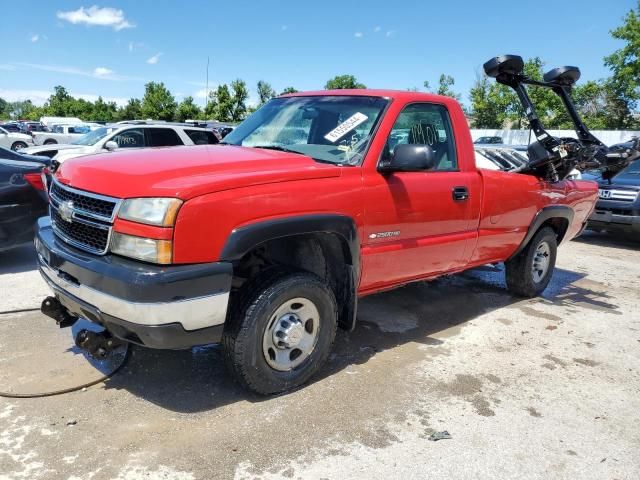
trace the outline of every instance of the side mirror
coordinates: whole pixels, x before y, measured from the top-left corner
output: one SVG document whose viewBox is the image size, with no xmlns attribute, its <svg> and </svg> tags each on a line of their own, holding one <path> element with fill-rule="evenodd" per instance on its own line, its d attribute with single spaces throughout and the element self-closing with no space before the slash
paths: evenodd
<svg viewBox="0 0 640 480">
<path fill-rule="evenodd" d="M 381 163 L 378 169 L 381 173 L 406 172 L 416 172 L 429 170 L 435 167 L 435 151 L 429 145 L 419 144 L 399 144 L 394 149 L 393 157 L 388 161 Z"/>
<path fill-rule="evenodd" d="M 110 140 L 112 141 L 107 141 L 104 146 L 105 149 L 109 151 L 113 151 L 117 149 L 118 148 L 118 144 L 114 141 Z"/>
</svg>

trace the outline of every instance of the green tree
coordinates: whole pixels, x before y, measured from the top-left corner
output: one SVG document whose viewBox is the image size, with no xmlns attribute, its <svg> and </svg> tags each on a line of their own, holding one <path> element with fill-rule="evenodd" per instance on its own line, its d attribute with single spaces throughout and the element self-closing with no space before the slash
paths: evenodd
<svg viewBox="0 0 640 480">
<path fill-rule="evenodd" d="M 423 85 L 427 91 L 440 95 L 447 96 L 451 97 L 459 101 L 461 97 L 461 95 L 453 91 L 452 86 L 456 83 L 453 77 L 447 74 L 442 73 L 439 78 L 438 84 L 438 88 L 434 91 L 431 89 L 429 81 L 424 81 Z"/>
<path fill-rule="evenodd" d="M 0 119 L 4 119 L 8 117 L 9 117 L 8 111 L 9 103 L 4 99 L 0 97 Z"/>
<path fill-rule="evenodd" d="M 293 87 L 289 86 L 290 87 L 286 87 L 279 95 L 282 95 L 296 93 L 299 91 Z"/>
<path fill-rule="evenodd" d="M 117 112 L 117 106 L 115 102 L 104 102 L 101 96 L 94 103 L 89 120 L 98 121 L 111 122 L 116 118 Z"/>
<path fill-rule="evenodd" d="M 624 46 L 605 58 L 604 63 L 612 70 L 612 75 L 607 84 L 607 90 L 611 109 L 610 113 L 613 117 L 612 122 L 616 128 L 628 128 L 638 124 L 633 118 L 632 113 L 636 107 L 640 96 L 640 0 L 635 9 L 630 10 L 624 18 L 622 25 L 610 32 L 613 38 L 624 42 Z"/>
<path fill-rule="evenodd" d="M 176 105 L 174 97 L 162 82 L 150 82 L 145 85 L 145 93 L 142 100 L 141 111 L 143 118 L 171 121 L 175 117 Z"/>
<path fill-rule="evenodd" d="M 231 122 L 233 117 L 233 102 L 229 87 L 227 84 L 221 84 L 214 90 L 209 93 L 209 98 L 204 112 L 206 117 L 212 119 L 223 122 Z"/>
<path fill-rule="evenodd" d="M 44 109 L 47 115 L 52 116 L 69 116 L 69 112 L 74 99 L 69 94 L 65 87 L 59 85 L 54 87 L 54 93 L 49 98 L 45 105 Z"/>
<path fill-rule="evenodd" d="M 43 117 L 43 108 L 35 106 L 29 99 L 24 101 L 20 101 L 7 103 L 5 107 L 4 114 L 5 117 L 16 119 L 39 120 L 42 115 Z"/>
<path fill-rule="evenodd" d="M 351 75 L 339 75 L 327 81 L 324 88 L 328 90 L 333 89 L 363 89 L 367 87 L 363 84 L 358 82 L 355 76 Z"/>
<path fill-rule="evenodd" d="M 264 81 L 260 80 L 257 84 L 257 90 L 259 98 L 259 105 L 263 105 L 272 98 L 276 96 L 276 92 L 271 86 L 270 84 Z"/>
<path fill-rule="evenodd" d="M 136 98 L 131 98 L 126 105 L 118 110 L 117 118 L 120 120 L 134 120 L 142 118 L 142 104 L 140 100 Z"/>
<path fill-rule="evenodd" d="M 232 95 L 231 96 L 231 109 L 230 113 L 231 117 L 231 121 L 236 122 L 242 121 L 247 116 L 247 110 L 246 101 L 248 100 L 249 94 L 246 84 L 243 80 L 237 79 L 231 82 Z"/>
<path fill-rule="evenodd" d="M 471 115 L 473 119 L 472 127 L 479 128 L 494 128 L 498 129 L 503 127 L 506 121 L 509 111 L 513 109 L 514 100 L 517 101 L 507 87 L 490 80 L 485 75 L 479 76 L 470 91 L 469 97 L 471 104 Z"/>
<path fill-rule="evenodd" d="M 176 121 L 183 122 L 188 119 L 198 119 L 201 115 L 201 110 L 198 105 L 195 104 L 192 96 L 186 96 L 183 100 L 179 105 L 176 112 Z"/>
</svg>

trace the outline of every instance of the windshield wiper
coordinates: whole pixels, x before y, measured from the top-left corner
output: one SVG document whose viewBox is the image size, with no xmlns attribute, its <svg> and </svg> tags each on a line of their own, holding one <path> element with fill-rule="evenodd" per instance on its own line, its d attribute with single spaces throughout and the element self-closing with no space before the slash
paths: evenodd
<svg viewBox="0 0 640 480">
<path fill-rule="evenodd" d="M 255 145 L 251 147 L 254 148 L 259 148 L 264 149 L 275 150 L 289 153 L 293 153 L 306 156 L 306 155 L 298 151 L 293 150 L 282 146 L 274 145 Z"/>
</svg>

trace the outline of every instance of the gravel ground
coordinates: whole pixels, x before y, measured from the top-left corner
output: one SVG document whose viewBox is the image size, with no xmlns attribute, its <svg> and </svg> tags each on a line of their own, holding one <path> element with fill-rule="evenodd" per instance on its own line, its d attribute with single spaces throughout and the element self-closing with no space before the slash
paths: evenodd
<svg viewBox="0 0 640 480">
<path fill-rule="evenodd" d="M 521 300 L 505 293 L 501 271 L 481 270 L 428 283 L 419 283 L 361 300 L 358 328 L 352 333 L 340 332 L 328 366 L 306 387 L 290 394 L 266 399 L 249 395 L 234 385 L 222 366 L 220 349 L 212 347 L 180 352 L 160 352 L 136 348 L 126 369 L 105 383 L 65 396 L 26 400 L 0 399 L 0 479 L 247 479 L 251 478 L 352 479 L 498 478 L 543 479 L 640 479 L 640 246 L 589 232 L 582 238 L 562 247 L 553 281 L 541 299 Z M 9 383 L 15 370 L 15 383 L 31 379 L 17 365 L 23 355 L 52 375 L 72 375 L 63 368 L 52 368 L 65 352 L 42 348 L 35 337 L 31 343 L 13 325 L 26 327 L 42 336 L 70 336 L 69 330 L 41 328 L 45 319 L 37 312 L 0 314 L 0 368 Z M 28 247 L 0 260 L 0 311 L 35 307 L 48 292 L 33 269 L 33 254 Z M 447 430 L 452 438 L 430 442 L 429 435 Z M 58 339 L 46 338 L 43 345 L 64 345 Z"/>
</svg>

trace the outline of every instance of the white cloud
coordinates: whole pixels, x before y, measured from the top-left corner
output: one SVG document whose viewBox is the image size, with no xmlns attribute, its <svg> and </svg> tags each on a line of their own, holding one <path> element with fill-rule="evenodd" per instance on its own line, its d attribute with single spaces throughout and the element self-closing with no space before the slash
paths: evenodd
<svg viewBox="0 0 640 480">
<path fill-rule="evenodd" d="M 147 59 L 146 63 L 154 65 L 158 63 L 160 56 L 162 56 L 164 54 L 161 52 L 154 55 L 148 59 Z"/>
<path fill-rule="evenodd" d="M 30 41 L 33 43 L 35 43 L 39 41 L 40 37 L 38 34 L 36 34 L 31 36 Z"/>
<path fill-rule="evenodd" d="M 390 30 L 386 32 L 385 36 L 388 38 L 393 37 L 395 35 L 395 31 L 394 30 Z"/>
<path fill-rule="evenodd" d="M 145 81 L 141 78 L 116 74 L 114 71 L 104 67 L 98 67 L 93 70 L 85 70 L 74 67 L 67 66 L 25 63 L 18 63 L 17 66 L 19 67 L 66 74 L 82 76 L 105 80 L 120 81 Z"/>
<path fill-rule="evenodd" d="M 0 89 L 0 97 L 1 97 L 10 102 L 24 101 L 29 99 L 36 105 L 42 105 L 54 91 L 40 90 L 31 90 L 9 89 Z"/>
<path fill-rule="evenodd" d="M 361 32 L 355 32 L 354 37 L 358 38 L 362 38 L 363 37 L 363 33 Z"/>
<path fill-rule="evenodd" d="M 374 33 L 377 33 L 381 31 L 381 27 L 379 26 L 377 26 L 373 29 Z"/>
<path fill-rule="evenodd" d="M 129 22 L 125 17 L 123 10 L 107 7 L 102 8 L 95 5 L 88 8 L 82 7 L 78 9 L 64 12 L 58 10 L 56 18 L 67 21 L 73 24 L 84 24 L 90 26 L 99 26 L 110 27 L 117 31 L 128 28 L 132 28 L 136 26 Z"/>
<path fill-rule="evenodd" d="M 108 76 L 114 73 L 113 70 L 103 67 L 96 67 L 93 72 L 94 76 L 101 77 Z"/>
</svg>

